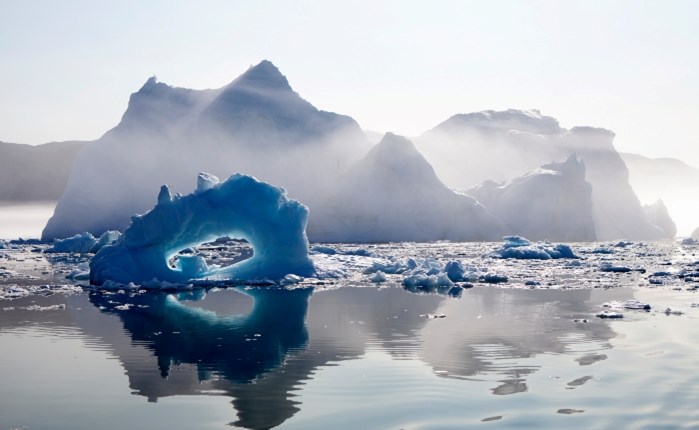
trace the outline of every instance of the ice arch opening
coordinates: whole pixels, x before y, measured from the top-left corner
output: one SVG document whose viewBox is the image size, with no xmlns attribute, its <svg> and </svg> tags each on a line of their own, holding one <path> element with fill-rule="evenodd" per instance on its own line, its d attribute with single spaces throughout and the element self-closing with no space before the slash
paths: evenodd
<svg viewBox="0 0 699 430">
<path fill-rule="evenodd" d="M 136 215 L 118 243 L 103 248 L 90 260 L 90 282 L 95 285 L 100 285 L 109 280 L 121 283 L 150 281 L 154 279 L 171 282 L 186 282 L 193 279 L 238 280 L 279 279 L 290 273 L 307 277 L 315 271 L 308 255 L 308 240 L 305 232 L 309 210 L 296 200 L 289 199 L 283 189 L 267 184 L 247 175 L 235 174 L 221 184 L 214 175 L 202 173 L 198 176 L 196 191 L 186 196 L 172 195 L 166 185 L 161 187 L 156 206 L 144 215 Z M 225 236 L 247 240 L 254 249 L 253 257 L 229 266 L 209 268 L 202 256 L 180 256 L 174 269 L 167 262 L 183 249 L 196 246 Z"/>
</svg>

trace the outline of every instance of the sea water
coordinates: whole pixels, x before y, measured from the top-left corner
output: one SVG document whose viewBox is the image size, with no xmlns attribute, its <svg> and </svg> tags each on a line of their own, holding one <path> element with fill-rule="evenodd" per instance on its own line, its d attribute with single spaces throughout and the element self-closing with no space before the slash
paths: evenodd
<svg viewBox="0 0 699 430">
<path fill-rule="evenodd" d="M 543 284 L 533 288 L 514 281 L 504 285 L 467 284 L 459 297 L 407 291 L 396 281 L 378 285 L 355 278 L 287 288 L 243 286 L 172 292 L 73 290 L 39 289 L 0 304 L 0 428 L 52 429 L 135 428 L 172 429 L 274 428 L 287 429 L 360 429 L 567 428 L 697 428 L 699 423 L 696 359 L 699 353 L 699 311 L 694 280 L 685 276 L 664 284 L 649 284 L 650 273 L 600 273 L 597 280 L 592 272 L 565 273 L 564 262 L 504 262 L 478 257 L 489 244 L 392 244 L 392 254 L 423 255 L 434 251 L 494 265 L 513 279 L 528 266 L 527 278 L 541 278 Z M 622 247 L 613 257 L 618 264 L 649 266 L 652 261 L 672 273 L 693 265 L 696 250 L 667 243 L 634 251 Z M 651 311 L 624 310 L 622 320 L 596 318 L 605 302 L 633 299 L 651 304 Z M 20 262 L 7 259 L 1 263 L 21 276 L 30 253 L 24 250 Z M 25 284 L 41 283 L 55 262 L 49 262 L 33 279 L 21 278 Z"/>
</svg>

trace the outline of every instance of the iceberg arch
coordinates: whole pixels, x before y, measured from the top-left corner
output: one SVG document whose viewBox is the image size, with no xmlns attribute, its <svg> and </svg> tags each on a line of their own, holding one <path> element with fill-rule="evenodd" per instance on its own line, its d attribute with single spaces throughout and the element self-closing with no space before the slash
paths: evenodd
<svg viewBox="0 0 699 430">
<path fill-rule="evenodd" d="M 308 255 L 308 241 L 305 230 L 308 217 L 308 208 L 295 200 L 288 199 L 284 189 L 273 186 L 246 175 L 235 174 L 221 184 L 214 175 L 199 173 L 196 191 L 186 196 L 172 195 L 166 184 L 161 187 L 156 206 L 144 215 L 135 215 L 122 237 L 116 244 L 103 247 L 90 261 L 90 283 L 101 286 L 106 281 L 143 283 L 153 280 L 181 283 L 194 279 L 241 280 L 279 279 L 288 274 L 308 276 L 314 272 L 314 267 Z M 248 240 L 255 252 L 251 258 L 226 267 L 209 267 L 202 256 L 179 256 L 172 268 L 169 261 L 181 250 L 215 240 L 224 236 Z"/>
</svg>

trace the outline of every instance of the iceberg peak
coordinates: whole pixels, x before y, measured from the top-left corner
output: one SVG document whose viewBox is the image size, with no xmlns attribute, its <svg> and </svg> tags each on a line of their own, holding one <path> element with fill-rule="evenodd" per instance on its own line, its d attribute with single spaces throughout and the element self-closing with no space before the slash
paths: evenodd
<svg viewBox="0 0 699 430">
<path fill-rule="evenodd" d="M 166 86 L 168 85 L 161 83 L 158 82 L 157 77 L 154 75 L 150 77 L 147 80 L 139 90 L 138 92 L 140 93 L 152 91 L 155 88 L 161 85 Z"/>
<path fill-rule="evenodd" d="M 273 63 L 267 60 L 264 60 L 256 65 L 252 66 L 238 78 L 229 85 L 234 86 L 257 87 L 269 89 L 271 88 L 284 90 L 293 91 L 287 79 Z"/>
</svg>

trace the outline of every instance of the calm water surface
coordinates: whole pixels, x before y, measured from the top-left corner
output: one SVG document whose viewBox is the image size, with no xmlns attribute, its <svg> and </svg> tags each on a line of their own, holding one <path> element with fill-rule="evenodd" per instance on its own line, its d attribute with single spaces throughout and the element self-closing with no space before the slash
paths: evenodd
<svg viewBox="0 0 699 430">
<path fill-rule="evenodd" d="M 226 289 L 173 294 L 88 292 L 72 295 L 30 296 L 0 304 L 0 429 L 122 429 L 126 428 L 179 429 L 269 428 L 292 429 L 449 429 L 473 428 L 699 428 L 699 372 L 695 371 L 699 354 L 699 313 L 688 304 L 697 297 L 690 291 L 665 288 L 631 288 L 563 290 L 532 290 L 479 286 L 464 291 L 460 298 L 411 293 L 399 287 L 382 288 L 361 286 L 332 289 Z M 632 298 L 654 303 L 652 312 L 627 311 L 623 320 L 610 321 L 593 318 L 603 302 Z M 658 312 L 668 306 L 688 309 L 680 316 Z M 426 314 L 444 314 L 445 318 L 425 318 Z M 588 318 L 587 324 L 572 321 L 577 318 Z"/>
</svg>

